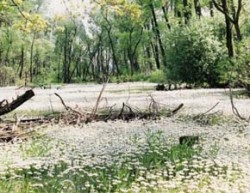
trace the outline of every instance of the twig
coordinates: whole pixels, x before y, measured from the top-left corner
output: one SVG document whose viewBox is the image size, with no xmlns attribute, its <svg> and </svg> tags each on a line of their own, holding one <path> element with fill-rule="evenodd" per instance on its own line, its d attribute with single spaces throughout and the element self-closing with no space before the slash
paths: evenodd
<svg viewBox="0 0 250 193">
<path fill-rule="evenodd" d="M 215 105 L 205 112 L 201 114 L 202 115 L 200 116 L 205 115 L 214 109 L 219 103 L 218 101 Z"/>
</svg>

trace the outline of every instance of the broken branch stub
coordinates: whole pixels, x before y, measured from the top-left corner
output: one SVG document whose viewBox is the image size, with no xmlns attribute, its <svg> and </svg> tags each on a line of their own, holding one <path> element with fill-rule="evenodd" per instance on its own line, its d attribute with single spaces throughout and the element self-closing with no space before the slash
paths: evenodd
<svg viewBox="0 0 250 193">
<path fill-rule="evenodd" d="M 27 91 L 22 95 L 18 97 L 10 103 L 7 102 L 6 104 L 0 107 L 0 116 L 8 113 L 14 110 L 20 106 L 25 102 L 32 98 L 35 94 L 34 94 L 33 90 L 29 90 Z"/>
</svg>

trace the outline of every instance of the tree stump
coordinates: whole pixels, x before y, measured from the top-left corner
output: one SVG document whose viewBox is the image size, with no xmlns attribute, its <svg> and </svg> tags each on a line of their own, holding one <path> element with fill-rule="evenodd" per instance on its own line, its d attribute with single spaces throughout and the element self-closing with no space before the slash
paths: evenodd
<svg viewBox="0 0 250 193">
<path fill-rule="evenodd" d="M 165 85 L 163 84 L 157 84 L 156 87 L 157 92 L 158 91 L 162 91 L 166 90 Z"/>
<path fill-rule="evenodd" d="M 192 147 L 194 145 L 199 143 L 199 136 L 182 136 L 180 137 L 179 138 L 179 144 L 184 145 L 186 145 Z"/>
</svg>

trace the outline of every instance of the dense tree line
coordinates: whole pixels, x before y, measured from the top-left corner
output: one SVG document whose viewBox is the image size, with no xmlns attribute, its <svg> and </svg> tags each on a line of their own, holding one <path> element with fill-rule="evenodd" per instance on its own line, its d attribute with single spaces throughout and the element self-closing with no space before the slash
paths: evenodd
<svg viewBox="0 0 250 193">
<path fill-rule="evenodd" d="M 12 84 L 61 82 L 66 83 L 92 81 L 102 82 L 107 80 L 114 81 L 149 80 L 157 82 L 186 83 L 201 86 L 208 86 L 217 87 L 232 81 L 245 85 L 249 85 L 249 79 L 250 69 L 249 65 L 250 23 L 248 2 L 244 0 L 139 0 L 94 0 L 86 9 L 86 1 L 77 2 L 77 6 L 71 6 L 70 0 L 61 1 L 66 7 L 66 12 L 62 15 L 46 15 L 46 1 L 40 0 L 23 1 L 19 0 L 0 0 L 0 85 Z M 87 26 L 83 17 L 88 18 Z"/>
</svg>

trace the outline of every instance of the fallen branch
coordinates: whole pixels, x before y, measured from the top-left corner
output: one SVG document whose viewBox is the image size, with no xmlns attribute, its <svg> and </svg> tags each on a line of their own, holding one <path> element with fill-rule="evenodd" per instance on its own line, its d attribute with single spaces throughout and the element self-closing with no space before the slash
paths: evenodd
<svg viewBox="0 0 250 193">
<path fill-rule="evenodd" d="M 6 101 L 6 104 L 0 107 L 0 116 L 8 113 L 14 110 L 24 103 L 25 102 L 32 98 L 35 94 L 34 94 L 33 90 L 29 90 L 27 91 L 22 95 L 18 97 L 10 103 L 9 103 L 5 100 L 4 100 L 1 102 Z"/>
<path fill-rule="evenodd" d="M 229 90 L 230 100 L 232 108 L 232 110 L 234 114 L 235 115 L 242 120 L 247 120 L 247 119 L 240 115 L 240 114 L 234 103 L 233 98 L 232 89 L 230 84 Z"/>
<path fill-rule="evenodd" d="M 200 115 L 205 115 L 214 109 L 219 103 L 218 101 L 215 105 L 205 112 Z"/>
<path fill-rule="evenodd" d="M 62 104 L 67 111 L 70 111 L 81 116 L 82 116 L 84 115 L 80 112 L 73 109 L 69 106 L 67 106 L 62 98 L 58 93 L 54 93 L 60 100 Z"/>
<path fill-rule="evenodd" d="M 176 109 L 172 110 L 171 115 L 173 115 L 177 113 L 184 105 L 182 102 Z"/>
</svg>

